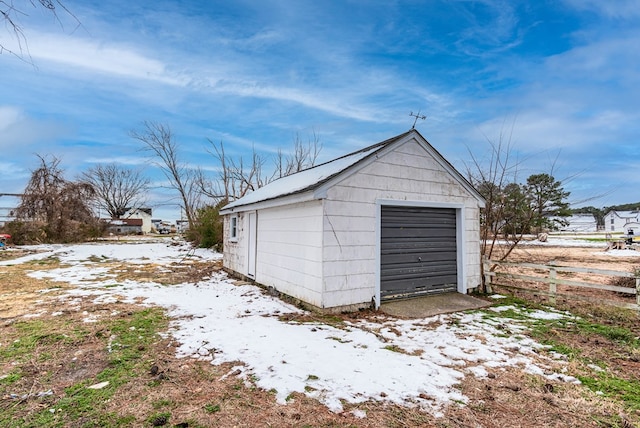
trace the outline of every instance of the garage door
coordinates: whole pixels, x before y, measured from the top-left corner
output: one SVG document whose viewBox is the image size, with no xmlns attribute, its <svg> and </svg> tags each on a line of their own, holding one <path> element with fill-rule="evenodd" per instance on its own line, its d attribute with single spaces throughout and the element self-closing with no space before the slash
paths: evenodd
<svg viewBox="0 0 640 428">
<path fill-rule="evenodd" d="M 456 213 L 455 208 L 429 208 L 425 207 L 381 206 L 381 270 L 380 277 L 381 299 L 412 297 L 424 294 L 457 291 Z"/>
</svg>

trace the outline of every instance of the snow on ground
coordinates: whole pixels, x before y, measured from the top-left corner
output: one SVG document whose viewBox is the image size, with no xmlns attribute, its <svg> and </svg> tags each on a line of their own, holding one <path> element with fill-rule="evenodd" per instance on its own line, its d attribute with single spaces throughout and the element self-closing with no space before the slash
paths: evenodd
<svg viewBox="0 0 640 428">
<path fill-rule="evenodd" d="M 161 239 L 154 241 L 133 241 L 121 243 L 111 241 L 105 242 L 90 243 L 72 246 L 59 244 L 49 245 L 45 244 L 41 245 L 21 246 L 20 249 L 37 252 L 17 259 L 0 261 L 0 266 L 13 265 L 37 260 L 41 260 L 56 256 L 62 263 L 93 263 L 97 260 L 125 260 L 129 263 L 136 264 L 141 264 L 153 262 L 158 263 L 177 261 L 187 258 L 207 258 L 214 259 L 223 257 L 218 253 L 213 253 L 204 249 L 195 249 L 183 241 L 166 239 Z"/>
<path fill-rule="evenodd" d="M 527 329 L 521 321 L 510 321 L 507 327 L 504 318 L 499 318 L 499 311 L 518 309 L 510 305 L 494 308 L 495 317 L 483 312 L 450 314 L 423 319 L 403 320 L 381 315 L 379 319 L 357 320 L 339 326 L 279 320 L 280 315 L 302 313 L 299 309 L 264 293 L 257 287 L 250 285 L 235 285 L 224 273 L 218 273 L 207 280 L 171 286 L 131 281 L 113 282 L 105 268 L 100 267 L 100 259 L 118 259 L 133 263 L 156 263 L 187 262 L 193 257 L 206 260 L 220 258 L 219 254 L 201 250 L 195 252 L 184 245 L 169 244 L 165 241 L 140 244 L 116 244 L 112 243 L 43 247 L 37 257 L 58 256 L 67 266 L 58 269 L 32 272 L 31 276 L 67 282 L 78 286 L 63 297 L 72 308 L 80 296 L 91 296 L 96 303 L 108 304 L 118 299 L 130 302 L 142 297 L 147 304 L 165 307 L 172 318 L 170 334 L 179 342 L 178 357 L 209 360 L 214 364 L 226 362 L 242 362 L 229 373 L 238 373 L 247 381 L 267 390 L 275 390 L 277 400 L 284 404 L 291 393 L 300 392 L 317 399 L 336 412 L 343 411 L 343 402 L 356 403 L 371 400 L 421 407 L 437 415 L 442 405 L 452 401 L 465 402 L 465 398 L 455 386 L 467 374 L 479 377 L 487 376 L 489 369 L 518 366 L 530 373 L 570 382 L 579 381 L 551 370 L 552 360 L 542 363 L 537 351 L 544 347 L 521 334 Z M 535 311 L 530 317 L 537 319 L 551 319 L 563 315 L 553 312 Z M 3 264 L 14 264 L 34 260 L 33 255 Z"/>
<path fill-rule="evenodd" d="M 640 257 L 640 252 L 635 250 L 627 249 L 613 249 L 611 250 L 594 253 L 594 255 L 602 256 L 621 257 Z"/>
</svg>

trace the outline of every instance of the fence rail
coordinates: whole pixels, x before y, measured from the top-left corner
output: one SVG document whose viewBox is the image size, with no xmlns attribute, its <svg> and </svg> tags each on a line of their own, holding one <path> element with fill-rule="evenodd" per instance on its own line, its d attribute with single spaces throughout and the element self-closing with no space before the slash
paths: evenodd
<svg viewBox="0 0 640 428">
<path fill-rule="evenodd" d="M 640 272 L 633 273 L 610 270 L 577 267 L 523 263 L 506 262 L 484 259 L 483 264 L 484 279 L 487 291 L 491 292 L 494 285 L 506 288 L 546 295 L 551 303 L 555 303 L 558 296 L 574 299 L 601 303 L 640 310 Z M 622 302 L 609 299 L 596 299 L 571 293 L 560 293 L 557 289 L 558 285 L 602 290 L 635 295 L 636 299 L 635 303 Z M 635 278 L 635 288 L 579 281 L 558 277 L 558 273 L 581 273 L 608 277 Z M 548 284 L 548 290 L 533 289 L 514 285 L 501 283 L 500 278 L 525 280 L 544 284 Z M 495 268 L 499 266 L 540 271 L 547 274 L 539 275 L 520 273 L 496 271 Z"/>
</svg>

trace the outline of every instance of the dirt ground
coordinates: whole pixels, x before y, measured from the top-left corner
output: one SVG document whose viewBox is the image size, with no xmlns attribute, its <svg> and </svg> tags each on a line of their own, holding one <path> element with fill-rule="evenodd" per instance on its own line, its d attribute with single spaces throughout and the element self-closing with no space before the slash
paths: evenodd
<svg viewBox="0 0 640 428">
<path fill-rule="evenodd" d="M 458 386 L 469 402 L 450 405 L 438 418 L 421 410 L 371 402 L 345 407 L 345 412 L 335 415 L 317 401 L 296 393 L 286 405 L 277 404 L 272 394 L 235 377 L 231 371 L 234 364 L 215 365 L 194 360 L 175 358 L 175 344 L 170 336 L 165 336 L 143 351 L 147 359 L 145 370 L 122 386 L 108 404 L 109 411 L 132 416 L 131 426 L 220 427 L 348 427 L 574 427 L 591 426 L 632 428 L 640 425 L 640 411 L 630 412 L 618 402 L 601 397 L 582 386 L 549 381 L 514 368 L 494 370 L 486 380 L 468 376 Z M 45 260 L 24 265 L 0 266 L 0 343 L 18 336 L 17 321 L 46 308 L 48 314 L 58 311 L 64 314 L 66 324 L 81 323 L 87 313 L 108 311 L 124 318 L 140 310 L 139 306 L 117 302 L 105 307 L 86 298 L 77 299 L 78 308 L 70 310 L 66 301 L 57 299 L 70 288 L 68 284 L 28 278 L 25 271 L 55 268 L 57 262 Z M 19 401 L 3 395 L 0 409 L 19 409 L 19 414 L 26 416 L 47 406 L 73 384 L 96 375 L 107 367 L 105 346 L 100 325 L 85 325 L 81 326 L 86 332 L 68 348 L 44 347 L 36 352 L 49 353 L 46 361 L 23 368 L 24 377 L 16 387 L 28 391 L 53 390 L 54 396 Z M 628 271 L 640 266 L 640 258 L 618 258 L 595 255 L 601 249 L 573 247 L 569 248 L 528 246 L 514 252 L 511 259 L 543 264 L 553 260 L 569 265 Z M 640 381 L 640 355 L 623 355 L 619 344 L 599 337 L 586 337 L 558 330 L 555 338 L 584 351 L 587 356 L 608 361 L 620 377 Z M 205 277 L 221 266 L 209 263 L 185 269 L 162 269 L 166 284 Z M 148 266 L 146 272 L 127 270 L 125 266 L 117 266 L 124 277 L 157 277 L 156 267 Z M 165 408 L 170 410 L 171 417 L 169 422 L 149 420 L 149 416 Z M 640 323 L 635 319 L 622 321 L 640 336 Z M 0 361 L 0 375 L 11 370 L 13 361 Z M 0 252 L 0 259 L 20 256 L 19 252 Z M 44 323 L 60 321 L 46 314 L 39 317 Z M 566 308 L 579 309 L 580 304 L 568 302 Z M 354 408 L 367 414 L 362 418 L 353 413 Z M 74 426 L 95 426 L 83 421 L 78 421 Z M 581 371 L 585 368 L 570 366 L 569 371 Z M 73 358 L 78 362 L 72 366 L 65 363 Z M 370 315 L 364 311 L 356 316 L 366 317 Z"/>
<path fill-rule="evenodd" d="M 640 268 L 640 250 L 637 256 L 616 256 L 616 251 L 605 251 L 607 245 L 603 243 L 601 247 L 581 247 L 577 246 L 567 247 L 540 245 L 525 245 L 517 247 L 505 260 L 511 262 L 563 266 L 633 273 Z M 613 304 L 636 304 L 636 298 L 634 294 L 630 294 L 582 287 L 574 287 L 566 285 L 557 285 L 557 292 L 574 296 L 582 296 L 595 302 L 608 301 Z M 631 289 L 635 288 L 635 280 L 631 278 L 616 278 L 609 275 L 601 275 L 592 273 L 558 272 L 557 277 L 562 279 L 606 285 L 621 286 Z M 544 270 L 500 267 L 498 271 L 538 276 L 548 276 L 548 271 Z M 511 285 L 544 291 L 549 291 L 548 285 L 527 281 L 511 280 Z M 570 305 L 572 299 L 558 299 Z"/>
<path fill-rule="evenodd" d="M 571 266 L 624 271 L 629 271 L 634 267 L 640 267 L 640 250 L 637 257 L 619 257 L 615 256 L 616 251 L 606 251 L 606 243 L 601 246 L 595 247 L 584 247 L 576 246 L 568 247 L 564 246 L 534 245 L 531 244 L 519 247 L 508 257 L 508 261 L 517 261 L 533 263 L 547 264 L 553 261 L 558 262 L 558 264 Z"/>
</svg>

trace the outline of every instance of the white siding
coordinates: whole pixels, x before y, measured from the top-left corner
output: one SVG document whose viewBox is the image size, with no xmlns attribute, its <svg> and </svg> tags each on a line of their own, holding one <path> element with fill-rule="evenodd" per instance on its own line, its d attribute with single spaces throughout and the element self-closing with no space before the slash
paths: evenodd
<svg viewBox="0 0 640 428">
<path fill-rule="evenodd" d="M 141 230 L 143 233 L 147 234 L 151 232 L 152 224 L 151 220 L 152 216 L 146 212 L 138 209 L 132 210 L 124 214 L 122 218 L 129 219 L 142 219 L 142 223 Z"/>
<path fill-rule="evenodd" d="M 320 188 L 315 195 L 323 198 L 288 204 L 263 204 L 257 207 L 257 223 L 256 282 L 268 286 L 320 308 L 333 308 L 368 305 L 378 294 L 380 221 L 379 214 L 381 204 L 404 204 L 455 208 L 458 217 L 459 291 L 463 292 L 480 285 L 479 201 L 451 173 L 450 169 L 436 160 L 415 140 L 411 140 L 386 153 L 379 153 L 374 161 L 346 170 L 342 180 Z M 248 250 L 247 245 L 246 212 L 238 212 L 238 241 L 233 243 L 228 239 L 229 215 L 225 215 L 224 266 L 246 276 Z"/>
<path fill-rule="evenodd" d="M 247 275 L 247 257 L 248 253 L 245 220 L 247 214 L 242 212 L 237 214 L 224 215 L 223 248 L 223 266 L 241 274 Z M 229 231 L 230 225 L 230 218 L 237 215 L 238 218 L 237 223 L 237 240 L 231 240 Z"/>
<path fill-rule="evenodd" d="M 293 205 L 258 210 L 257 256 L 256 281 L 261 284 L 273 287 L 277 290 L 316 306 L 321 307 L 322 279 L 322 205 L 320 201 L 313 201 Z"/>
<path fill-rule="evenodd" d="M 640 213 L 632 211 L 617 211 L 613 210 L 605 215 L 604 219 L 604 223 L 605 231 L 608 232 L 627 233 L 627 229 L 626 225 L 629 223 L 636 223 L 640 221 Z"/>
<path fill-rule="evenodd" d="M 465 206 L 458 212 L 465 217 L 458 222 L 464 226 L 461 260 L 465 263 L 460 274 L 464 274 L 463 285 L 464 290 L 478 286 L 481 282 L 480 271 L 479 216 L 478 201 L 427 153 L 418 143 L 411 141 L 373 162 L 329 189 L 324 204 L 324 291 L 322 307 L 368 303 L 376 295 L 378 263 L 377 251 L 378 239 L 377 200 L 390 200 L 406 202 L 444 204 Z"/>
<path fill-rule="evenodd" d="M 597 222 L 594 216 L 590 214 L 577 214 L 566 217 L 551 217 L 550 220 L 553 220 L 558 227 L 559 231 L 564 232 L 597 232 Z"/>
<path fill-rule="evenodd" d="M 640 236 L 640 223 L 636 222 L 630 222 L 624 225 L 625 233 L 626 234 L 627 234 L 631 231 L 634 236 Z"/>
</svg>

